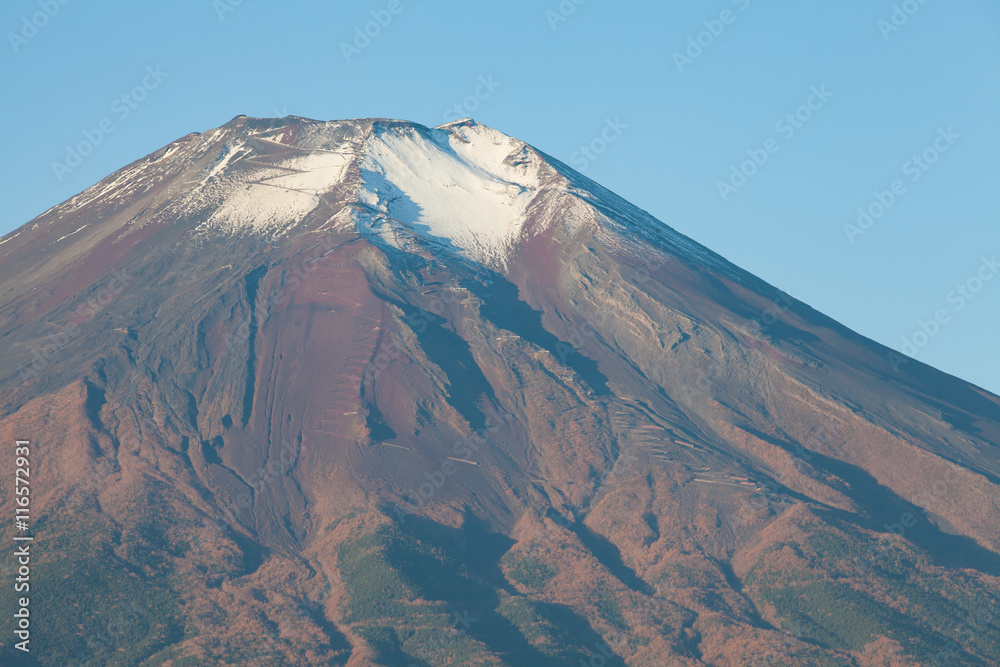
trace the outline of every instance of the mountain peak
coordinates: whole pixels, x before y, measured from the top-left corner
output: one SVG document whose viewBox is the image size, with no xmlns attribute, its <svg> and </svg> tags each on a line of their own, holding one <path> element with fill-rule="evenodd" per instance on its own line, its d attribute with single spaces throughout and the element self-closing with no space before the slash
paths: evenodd
<svg viewBox="0 0 1000 667">
<path fill-rule="evenodd" d="M 90 206 L 119 205 L 136 209 L 126 225 L 140 227 L 162 217 L 198 220 L 196 232 L 235 234 L 257 233 L 280 237 L 297 228 L 357 227 L 362 233 L 401 249 L 415 238 L 458 253 L 472 260 L 501 269 L 520 236 L 544 184 L 565 191 L 567 184 L 539 153 L 524 143 L 469 118 L 431 128 L 408 121 L 374 118 L 322 122 L 298 117 L 256 118 L 240 115 L 218 128 L 184 137 L 126 167 L 48 213 L 55 217 Z"/>
<path fill-rule="evenodd" d="M 360 163 L 362 185 L 358 195 L 366 213 L 358 216 L 362 228 L 378 234 L 396 247 L 404 247 L 410 234 L 454 248 L 482 263 L 501 267 L 521 232 L 543 184 L 554 173 L 535 152 L 524 143 L 470 120 L 429 129 L 416 125 L 376 127 L 366 143 Z"/>
<path fill-rule="evenodd" d="M 444 129 L 457 126 L 469 125 L 471 126 L 478 125 L 477 121 L 470 117 L 466 117 L 439 125 L 434 129 Z"/>
<path fill-rule="evenodd" d="M 693 263 L 716 268 L 739 282 L 747 277 L 741 270 L 554 158 L 513 137 L 467 117 L 431 128 L 411 121 L 377 118 L 321 121 L 299 117 L 259 118 L 239 115 L 217 128 L 183 137 L 120 170 L 31 222 L 36 227 L 54 224 L 49 243 L 111 236 L 117 240 L 152 225 L 186 223 L 194 234 L 260 235 L 277 240 L 297 230 L 350 229 L 396 249 L 418 251 L 428 245 L 501 272 L 532 237 L 559 231 L 570 235 L 585 227 L 613 238 L 608 242 L 641 253 L 635 242 L 638 237 Z M 109 207 L 117 212 L 81 227 L 72 221 Z"/>
<path fill-rule="evenodd" d="M 76 569 L 43 573 L 42 580 L 94 582 L 58 590 L 66 607 L 109 612 L 106 601 L 150 600 L 146 644 L 121 660 L 202 664 L 223 655 L 245 665 L 247 637 L 275 637 L 275 661 L 290 664 L 407 664 L 446 651 L 462 664 L 594 664 L 596 645 L 612 664 L 750 664 L 764 646 L 790 646 L 785 664 L 829 664 L 846 656 L 861 665 L 929 664 L 967 633 L 953 623 L 993 596 L 1000 570 L 1000 398 L 913 361 L 901 365 L 884 349 L 790 299 L 552 157 L 469 118 L 433 128 L 387 119 L 324 121 L 238 117 L 219 128 L 184 137 L 127 166 L 0 241 L 0 433 L 32 439 L 31 464 L 41 474 L 31 505 L 49 561 Z M 67 664 L 87 650 L 74 625 L 42 617 L 45 664 Z M 1000 627 L 978 615 L 979 638 L 964 664 L 985 664 L 1000 653 Z M 482 621 L 446 648 L 427 630 L 452 625 L 455 609 Z"/>
</svg>

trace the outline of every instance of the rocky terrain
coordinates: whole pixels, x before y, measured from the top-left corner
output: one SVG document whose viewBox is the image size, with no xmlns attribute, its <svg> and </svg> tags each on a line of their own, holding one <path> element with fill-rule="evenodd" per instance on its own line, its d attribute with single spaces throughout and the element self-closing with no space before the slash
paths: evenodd
<svg viewBox="0 0 1000 667">
<path fill-rule="evenodd" d="M 433 129 L 393 120 L 253 119 L 240 116 L 218 129 L 189 135 L 130 165 L 0 240 L 0 439 L 32 441 L 34 663 L 45 665 L 858 665 L 1000 665 L 1000 397 L 867 340 L 723 259 L 534 147 L 467 119 Z M 13 516 L 13 478 L 0 477 L 0 504 Z M 14 609 L 15 592 L 3 586 L 3 609 Z M 11 581 L 14 559 L 4 558 L 3 575 Z M 22 659 L 5 646 L 4 665 Z"/>
</svg>

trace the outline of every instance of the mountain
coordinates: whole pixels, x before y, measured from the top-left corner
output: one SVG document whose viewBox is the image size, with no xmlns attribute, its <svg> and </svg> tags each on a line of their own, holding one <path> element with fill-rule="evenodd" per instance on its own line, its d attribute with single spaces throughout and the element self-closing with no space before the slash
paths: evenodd
<svg viewBox="0 0 1000 667">
<path fill-rule="evenodd" d="M 0 241 L 0 438 L 30 441 L 32 665 L 837 665 L 1000 664 L 1000 397 L 879 346 L 749 274 L 530 145 L 468 119 L 433 128 L 384 119 L 327 122 L 238 117 L 218 129 L 181 138 L 46 212 Z M 2 509 L 14 515 L 15 481 L 10 473 L 0 480 Z M 20 594 L 0 588 L 3 610 L 16 610 Z M 5 637 L 15 631 L 14 611 L 2 615 Z M 4 665 L 27 657 L 5 644 Z M 15 560 L 4 558 L 5 578 L 14 579 Z"/>
</svg>

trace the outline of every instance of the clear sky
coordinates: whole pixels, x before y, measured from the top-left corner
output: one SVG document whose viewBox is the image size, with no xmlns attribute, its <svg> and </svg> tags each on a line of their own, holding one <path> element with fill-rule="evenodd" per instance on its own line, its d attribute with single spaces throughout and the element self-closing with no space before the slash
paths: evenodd
<svg viewBox="0 0 1000 667">
<path fill-rule="evenodd" d="M 3 151 L 0 167 L 0 234 L 4 234 L 132 161 L 185 134 L 221 125 L 237 114 L 332 119 L 379 116 L 411 120 L 431 126 L 469 115 L 565 161 L 689 236 L 852 328 L 898 350 L 908 338 L 916 358 L 1000 393 L 1000 268 L 984 262 L 1000 254 L 1000 112 L 1000 3 L 995 0 L 713 0 L 705 2 L 366 0 L 351 3 L 244 0 L 89 2 L 82 0 L 6 0 L 0 3 Z M 87 156 L 67 156 L 67 147 L 83 143 Z M 858 223 L 860 206 L 871 214 Z"/>
</svg>

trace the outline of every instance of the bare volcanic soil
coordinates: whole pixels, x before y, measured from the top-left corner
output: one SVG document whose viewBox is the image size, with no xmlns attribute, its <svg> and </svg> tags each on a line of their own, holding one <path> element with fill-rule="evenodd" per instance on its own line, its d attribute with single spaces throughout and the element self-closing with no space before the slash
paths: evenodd
<svg viewBox="0 0 1000 667">
<path fill-rule="evenodd" d="M 31 664 L 48 665 L 857 665 L 1000 665 L 1000 398 L 867 340 L 731 264 L 535 148 L 469 120 L 432 128 L 386 119 L 328 122 L 238 117 L 221 128 L 188 136 L 134 163 L 0 240 L 0 441 L 31 440 Z M 17 592 L 2 586 L 0 635 L 13 637 Z M 0 507 L 14 516 L 14 477 L 0 477 Z M 29 664 L 5 641 L 2 664 Z M 17 563 L 5 556 L 2 580 L 13 582 Z"/>
</svg>

